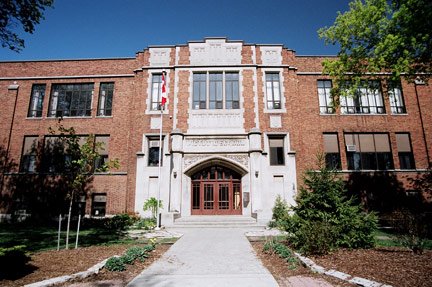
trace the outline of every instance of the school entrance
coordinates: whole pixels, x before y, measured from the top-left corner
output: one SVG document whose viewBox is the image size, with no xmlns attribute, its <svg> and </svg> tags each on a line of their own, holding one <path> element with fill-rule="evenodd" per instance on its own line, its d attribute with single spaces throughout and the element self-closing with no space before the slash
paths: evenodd
<svg viewBox="0 0 432 287">
<path fill-rule="evenodd" d="M 192 189 L 191 204 L 192 208 L 191 213 L 193 215 L 242 215 L 241 199 L 241 175 L 234 171 L 226 167 L 215 165 L 213 166 L 207 167 L 195 173 L 191 176 L 192 182 Z"/>
</svg>

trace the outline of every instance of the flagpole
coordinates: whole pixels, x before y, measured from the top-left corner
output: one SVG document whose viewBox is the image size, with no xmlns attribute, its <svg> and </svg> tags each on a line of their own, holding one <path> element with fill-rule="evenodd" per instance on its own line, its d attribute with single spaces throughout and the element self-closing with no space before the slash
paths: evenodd
<svg viewBox="0 0 432 287">
<path fill-rule="evenodd" d="M 159 141 L 159 150 L 158 169 L 158 187 L 157 198 L 156 217 L 156 229 L 160 229 L 161 222 L 160 221 L 160 217 L 159 213 L 160 213 L 159 209 L 160 201 L 161 178 L 161 171 L 162 151 L 162 137 L 163 117 L 163 107 L 161 104 L 160 128 Z"/>
</svg>

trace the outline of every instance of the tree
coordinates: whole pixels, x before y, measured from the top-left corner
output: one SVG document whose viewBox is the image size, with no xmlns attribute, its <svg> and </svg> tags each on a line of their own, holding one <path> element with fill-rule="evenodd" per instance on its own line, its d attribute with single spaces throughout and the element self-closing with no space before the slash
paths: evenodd
<svg viewBox="0 0 432 287">
<path fill-rule="evenodd" d="M 49 131 L 51 135 L 58 135 L 58 140 L 64 148 L 64 168 L 61 175 L 67 178 L 65 189 L 67 189 L 67 198 L 69 201 L 68 216 L 66 240 L 66 249 L 68 249 L 68 244 L 70 224 L 73 203 L 78 197 L 87 193 L 87 187 L 92 180 L 93 180 L 94 172 L 106 172 L 113 168 L 119 168 L 118 159 L 111 160 L 96 167 L 96 164 L 100 157 L 99 152 L 104 149 L 103 144 L 95 141 L 94 135 L 90 135 L 84 138 L 77 135 L 73 127 L 67 128 L 62 125 L 60 120 L 57 129 L 57 130 L 50 128 Z"/>
<path fill-rule="evenodd" d="M 0 39 L 2 47 L 18 52 L 24 48 L 24 40 L 19 37 L 17 33 L 13 31 L 18 27 L 21 26 L 24 31 L 31 34 L 35 31 L 35 24 L 39 24 L 41 19 L 44 19 L 43 13 L 46 8 L 53 5 L 54 0 L 2 0 L 0 3 Z"/>
<path fill-rule="evenodd" d="M 343 14 L 339 12 L 333 26 L 321 28 L 318 32 L 320 38 L 324 39 L 326 44 L 340 45 L 340 50 L 337 59 L 328 59 L 323 62 L 324 71 L 335 79 L 333 92 L 337 95 L 344 92 L 344 82 L 349 81 L 354 89 L 360 85 L 361 78 L 386 77 L 391 80 L 399 80 L 401 75 L 410 81 L 419 78 L 427 82 L 432 72 L 432 0 L 364 0 L 355 0 L 349 4 L 350 10 Z"/>
<path fill-rule="evenodd" d="M 340 176 L 332 170 L 328 169 L 325 164 L 324 156 L 318 155 L 318 170 L 307 170 L 303 180 L 304 182 L 296 201 L 298 205 L 293 207 L 294 214 L 283 219 L 288 222 L 278 225 L 285 227 L 289 234 L 289 239 L 292 244 L 306 254 L 324 254 L 335 248 L 341 247 L 354 248 L 366 248 L 374 246 L 374 238 L 373 233 L 377 227 L 377 217 L 372 213 L 365 213 L 362 208 L 351 199 L 346 196 L 345 184 Z"/>
<path fill-rule="evenodd" d="M 156 198 L 152 197 L 151 197 L 145 201 L 143 208 L 144 211 L 151 211 L 152 215 L 152 216 L 155 220 L 157 216 L 157 208 L 163 208 L 161 199 L 160 201 L 159 199 L 159 207 L 158 205 L 158 201 Z"/>
</svg>

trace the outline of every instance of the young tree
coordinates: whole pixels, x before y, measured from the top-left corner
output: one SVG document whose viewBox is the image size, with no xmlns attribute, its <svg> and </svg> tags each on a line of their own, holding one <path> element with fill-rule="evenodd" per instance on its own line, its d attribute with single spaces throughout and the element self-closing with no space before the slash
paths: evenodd
<svg viewBox="0 0 432 287">
<path fill-rule="evenodd" d="M 63 170 L 61 175 L 67 178 L 67 198 L 69 203 L 66 242 L 66 249 L 68 249 L 68 244 L 70 224 L 73 203 L 78 197 L 87 193 L 87 188 L 86 188 L 93 179 L 94 172 L 106 172 L 113 168 L 119 168 L 118 159 L 108 161 L 97 167 L 96 164 L 100 156 L 99 152 L 104 150 L 103 143 L 97 142 L 96 143 L 94 135 L 90 135 L 84 138 L 77 135 L 73 127 L 67 128 L 62 125 L 60 120 L 56 131 L 50 127 L 49 132 L 53 135 L 58 135 L 58 139 L 65 149 L 64 152 L 65 167 Z"/>
<path fill-rule="evenodd" d="M 380 77 L 386 77 L 392 80 L 399 80 L 401 75 L 410 81 L 419 78 L 427 82 L 432 72 L 432 1 L 428 0 L 355 0 L 350 3 L 350 10 L 344 13 L 339 12 L 333 26 L 321 28 L 318 32 L 319 36 L 325 40 L 326 44 L 340 45 L 340 50 L 337 59 L 331 59 L 323 61 L 324 71 L 334 78 L 333 92 L 337 95 L 344 92 L 343 82 L 349 81 L 354 88 L 359 86 L 361 79 L 373 77 L 380 73 Z"/>
<path fill-rule="evenodd" d="M 8 48 L 11 50 L 18 52 L 24 48 L 24 40 L 19 37 L 17 33 L 12 30 L 21 26 L 24 31 L 31 34 L 35 31 L 35 24 L 39 24 L 41 19 L 44 19 L 43 13 L 46 8 L 52 6 L 54 0 L 34 0 L 30 1 L 28 0 L 24 1 L 14 0 L 2 0 L 0 3 L 0 39 L 2 47 Z"/>
</svg>

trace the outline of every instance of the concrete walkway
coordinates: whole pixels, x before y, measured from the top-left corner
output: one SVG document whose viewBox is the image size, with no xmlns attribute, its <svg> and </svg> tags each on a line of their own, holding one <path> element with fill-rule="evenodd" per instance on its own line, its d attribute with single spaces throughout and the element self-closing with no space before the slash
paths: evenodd
<svg viewBox="0 0 432 287">
<path fill-rule="evenodd" d="M 184 234 L 159 260 L 155 262 L 127 285 L 128 287 L 139 286 L 251 286 L 257 287 L 262 286 L 278 286 L 277 282 L 256 256 L 250 244 L 244 235 L 245 230 L 238 228 L 183 228 L 180 232 Z"/>
</svg>

